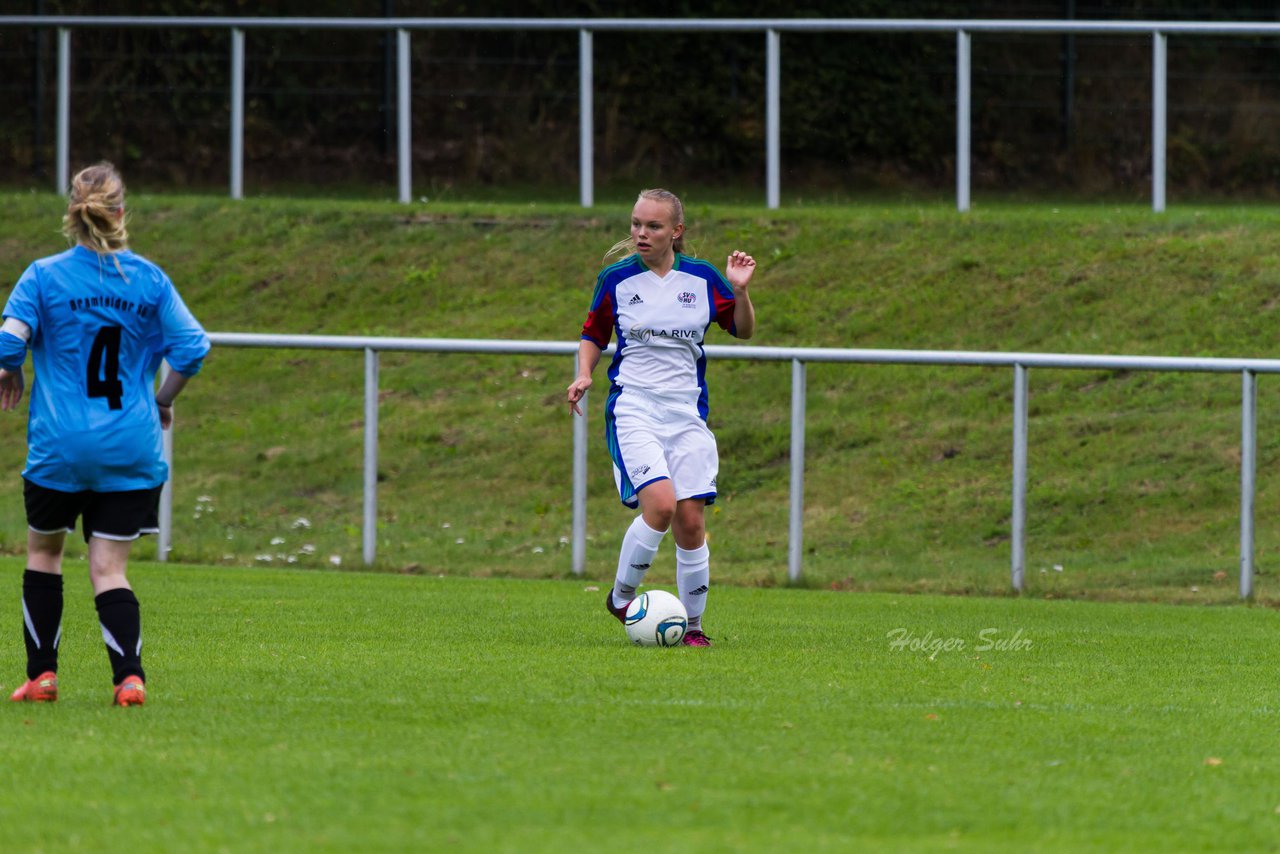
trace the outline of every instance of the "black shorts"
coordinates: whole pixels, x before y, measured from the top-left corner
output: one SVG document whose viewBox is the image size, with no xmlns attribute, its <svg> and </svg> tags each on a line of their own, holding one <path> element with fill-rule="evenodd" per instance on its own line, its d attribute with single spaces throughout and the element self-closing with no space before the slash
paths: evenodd
<svg viewBox="0 0 1280 854">
<path fill-rule="evenodd" d="M 24 479 L 24 498 L 29 529 L 40 534 L 54 534 L 73 531 L 77 517 L 81 518 L 85 542 L 92 537 L 120 541 L 131 541 L 144 534 L 158 534 L 158 508 L 162 486 L 149 489 L 103 493 L 88 491 L 69 493 L 43 487 Z"/>
</svg>

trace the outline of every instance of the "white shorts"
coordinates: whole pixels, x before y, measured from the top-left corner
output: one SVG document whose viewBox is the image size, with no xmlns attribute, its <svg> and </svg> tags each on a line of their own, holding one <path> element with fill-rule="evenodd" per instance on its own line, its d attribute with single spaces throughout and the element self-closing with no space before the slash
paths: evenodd
<svg viewBox="0 0 1280 854">
<path fill-rule="evenodd" d="M 606 408 L 606 437 L 620 499 L 625 506 L 638 507 L 637 493 L 647 485 L 663 479 L 671 480 L 677 500 L 702 499 L 709 505 L 715 501 L 718 469 L 718 450 L 714 436 L 699 413 L 696 399 L 669 398 L 630 388 L 615 388 L 611 389 Z"/>
</svg>

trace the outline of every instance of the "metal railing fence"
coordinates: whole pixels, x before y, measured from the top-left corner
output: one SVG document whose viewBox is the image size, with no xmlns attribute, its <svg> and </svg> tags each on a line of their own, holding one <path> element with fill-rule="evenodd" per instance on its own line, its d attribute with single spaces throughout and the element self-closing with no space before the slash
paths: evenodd
<svg viewBox="0 0 1280 854">
<path fill-rule="evenodd" d="M 230 196 L 239 200 L 243 194 L 245 34 L 247 30 L 292 29 L 327 29 L 395 31 L 397 50 L 397 181 L 399 202 L 408 203 L 412 198 L 410 35 L 413 30 L 500 30 L 577 32 L 579 37 L 580 205 L 594 206 L 594 113 L 593 34 L 597 32 L 753 32 L 765 34 L 765 202 L 770 210 L 781 206 L 781 35 L 812 33 L 954 33 L 956 37 L 956 207 L 962 212 L 970 209 L 972 35 L 976 33 L 1090 35 L 1149 35 L 1152 39 L 1152 210 L 1162 212 L 1166 205 L 1167 102 L 1168 92 L 1167 58 L 1168 36 L 1280 36 L 1280 23 L 1254 22 L 902 19 L 741 19 L 416 18 L 41 16 L 0 16 L 0 27 L 56 28 L 58 33 L 56 192 L 65 192 L 69 181 L 71 62 L 71 32 L 79 28 L 222 28 L 230 31 Z"/>
<path fill-rule="evenodd" d="M 810 363 L 834 363 L 1013 368 L 1012 500 L 1010 574 L 1014 591 L 1024 588 L 1028 427 L 1029 372 L 1031 368 L 1228 373 L 1242 375 L 1241 430 L 1240 597 L 1253 597 L 1254 561 L 1254 506 L 1256 471 L 1256 383 L 1258 374 L 1280 374 L 1280 360 L 872 349 L 807 348 L 706 345 L 705 354 L 713 359 L 790 362 L 791 368 L 788 578 L 795 583 L 802 576 L 806 399 L 806 366 Z M 413 352 L 573 356 L 572 369 L 565 372 L 566 384 L 577 372 L 578 342 L 568 342 L 224 333 L 210 333 L 214 346 L 254 348 L 362 351 L 364 358 L 364 440 L 362 556 L 367 565 L 376 559 L 378 427 L 378 369 L 380 352 Z M 579 404 L 585 415 L 572 418 L 572 571 L 579 576 L 585 572 L 587 471 L 588 393 Z M 172 484 L 163 491 L 158 556 L 165 561 L 172 546 Z M 166 453 L 172 465 L 173 431 L 166 432 Z"/>
</svg>

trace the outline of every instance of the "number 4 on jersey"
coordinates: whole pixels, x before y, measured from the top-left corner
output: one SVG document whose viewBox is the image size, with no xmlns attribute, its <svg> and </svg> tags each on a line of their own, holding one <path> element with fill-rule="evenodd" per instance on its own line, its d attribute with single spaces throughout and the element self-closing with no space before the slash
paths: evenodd
<svg viewBox="0 0 1280 854">
<path fill-rule="evenodd" d="M 100 329 L 92 344 L 87 365 L 87 394 L 89 398 L 107 398 L 110 410 L 122 409 L 123 386 L 119 378 L 119 355 L 122 330 L 120 326 L 107 326 Z"/>
</svg>

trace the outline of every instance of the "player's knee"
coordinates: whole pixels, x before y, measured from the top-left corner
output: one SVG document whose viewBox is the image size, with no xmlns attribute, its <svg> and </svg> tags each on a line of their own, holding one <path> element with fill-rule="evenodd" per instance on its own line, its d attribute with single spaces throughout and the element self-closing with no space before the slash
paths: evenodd
<svg viewBox="0 0 1280 854">
<path fill-rule="evenodd" d="M 656 507 L 648 508 L 645 513 L 645 520 L 647 525 L 654 530 L 659 531 L 667 531 L 671 526 L 675 516 L 675 508 L 662 505 Z"/>
<path fill-rule="evenodd" d="M 62 552 L 62 548 L 60 543 L 54 544 L 42 541 L 33 541 L 28 544 L 28 551 L 32 554 L 44 557 L 60 556 Z"/>
<path fill-rule="evenodd" d="M 690 549 L 700 548 L 705 540 L 705 522 L 701 512 L 695 513 L 688 512 L 681 508 L 675 518 L 673 527 L 677 543 L 681 548 Z"/>
<path fill-rule="evenodd" d="M 123 572 L 112 572 L 108 573 L 91 571 L 90 575 L 91 585 L 95 596 L 110 590 L 131 588 L 126 576 Z"/>
<path fill-rule="evenodd" d="M 678 546 L 685 549 L 699 549 L 705 542 L 705 531 L 702 524 L 684 524 L 678 519 L 675 528 L 675 538 Z"/>
<path fill-rule="evenodd" d="M 33 533 L 28 536 L 28 554 L 33 560 L 54 561 L 61 561 L 64 539 L 64 535 L 38 535 Z"/>
<path fill-rule="evenodd" d="M 103 555 L 90 552 L 89 561 L 89 574 L 95 586 L 104 586 L 108 588 L 119 586 L 127 586 L 126 572 L 127 568 L 127 561 L 114 554 Z"/>
<path fill-rule="evenodd" d="M 670 528 L 676 515 L 676 508 L 674 500 L 669 502 L 661 500 L 647 502 L 643 508 L 643 516 L 646 524 L 651 528 L 658 531 L 665 531 Z"/>
</svg>

